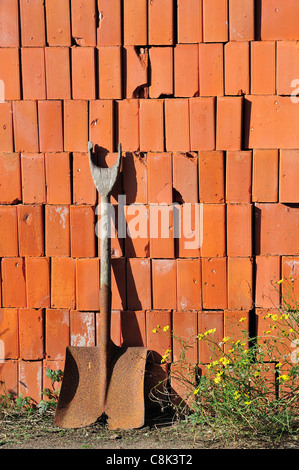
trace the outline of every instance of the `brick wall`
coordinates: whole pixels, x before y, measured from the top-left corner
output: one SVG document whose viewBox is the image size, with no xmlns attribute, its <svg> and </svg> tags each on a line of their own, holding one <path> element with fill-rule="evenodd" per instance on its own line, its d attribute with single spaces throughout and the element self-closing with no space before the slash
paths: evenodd
<svg viewBox="0 0 299 470">
<path fill-rule="evenodd" d="M 255 318 L 279 303 L 279 295 L 269 287 L 271 282 L 291 273 L 295 278 L 299 264 L 299 103 L 294 95 L 299 85 L 298 0 L 33 0 L 0 0 L 0 251 L 1 263 L 0 338 L 4 345 L 5 361 L 1 357 L 0 374 L 8 391 L 31 396 L 39 402 L 42 388 L 48 385 L 45 368 L 63 368 L 66 345 L 92 346 L 98 343 L 99 309 L 99 243 L 96 234 L 98 197 L 91 178 L 87 152 L 88 138 L 104 149 L 108 166 L 115 162 L 118 141 L 122 143 L 124 157 L 121 176 L 111 202 L 119 211 L 118 194 L 126 195 L 126 224 L 130 224 L 137 213 L 150 225 L 158 204 L 172 205 L 175 201 L 179 216 L 188 202 L 194 218 L 198 202 L 202 204 L 202 247 L 187 248 L 188 236 L 176 238 L 171 220 L 168 237 L 113 238 L 112 243 L 112 337 L 117 345 L 145 345 L 156 352 L 154 359 L 158 364 L 166 349 L 172 349 L 167 365 L 178 358 L 178 345 L 152 332 L 156 325 L 170 325 L 177 336 L 190 337 L 205 329 L 217 327 L 219 337 L 239 331 L 238 320 L 246 314 L 245 328 L 255 330 Z M 209 361 L 205 350 L 192 350 L 191 360 Z"/>
</svg>

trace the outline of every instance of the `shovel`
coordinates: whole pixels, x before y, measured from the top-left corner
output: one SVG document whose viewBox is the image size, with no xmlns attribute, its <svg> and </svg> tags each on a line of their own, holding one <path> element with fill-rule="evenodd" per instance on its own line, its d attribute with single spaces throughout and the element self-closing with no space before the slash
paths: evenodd
<svg viewBox="0 0 299 470">
<path fill-rule="evenodd" d="M 120 347 L 115 345 L 111 339 L 110 333 L 111 317 L 111 261 L 110 216 L 109 207 L 110 195 L 117 180 L 120 171 L 121 155 L 121 145 L 119 144 L 117 161 L 112 168 L 101 168 L 94 163 L 93 143 L 89 142 L 88 148 L 90 167 L 94 183 L 101 197 L 101 219 L 100 223 L 101 233 L 100 288 L 101 301 L 100 308 L 100 345 L 93 347 L 82 347 L 70 346 L 66 348 L 65 369 L 54 421 L 58 427 L 67 428 L 78 428 L 87 426 L 93 423 L 104 414 L 108 419 L 108 425 L 110 429 L 131 429 L 143 427 L 145 416 L 144 391 L 144 381 L 147 352 L 146 347 Z"/>
</svg>

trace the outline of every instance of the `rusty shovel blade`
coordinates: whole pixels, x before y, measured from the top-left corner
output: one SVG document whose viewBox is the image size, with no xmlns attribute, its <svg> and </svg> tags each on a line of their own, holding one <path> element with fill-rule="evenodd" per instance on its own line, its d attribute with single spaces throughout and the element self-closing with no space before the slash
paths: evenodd
<svg viewBox="0 0 299 470">
<path fill-rule="evenodd" d="M 66 351 L 66 359 L 62 385 L 57 406 L 54 422 L 57 426 L 65 428 L 78 428 L 87 426 L 93 423 L 105 413 L 110 429 L 130 429 L 143 427 L 145 418 L 144 381 L 146 360 L 148 353 L 146 347 L 119 347 L 113 343 L 110 336 L 111 316 L 111 266 L 110 262 L 111 252 L 109 214 L 107 209 L 111 192 L 116 182 L 120 170 L 121 154 L 121 146 L 119 145 L 117 164 L 110 168 L 100 168 L 94 163 L 93 144 L 89 141 L 88 146 L 91 173 L 96 187 L 101 197 L 101 263 L 100 286 L 101 297 L 100 320 L 100 341 L 98 346 L 90 347 L 83 347 L 69 346 Z"/>
</svg>

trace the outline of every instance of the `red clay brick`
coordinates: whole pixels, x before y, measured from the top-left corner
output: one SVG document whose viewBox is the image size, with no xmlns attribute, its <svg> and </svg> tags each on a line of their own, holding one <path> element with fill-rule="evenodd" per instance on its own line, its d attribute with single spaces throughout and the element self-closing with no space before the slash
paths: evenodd
<svg viewBox="0 0 299 470">
<path fill-rule="evenodd" d="M 97 29 L 97 44 L 103 46 L 122 45 L 122 4 L 121 0 L 98 0 L 99 20 L 99 25 Z"/>
<path fill-rule="evenodd" d="M 204 98 L 191 98 L 189 101 L 190 125 L 190 147 L 191 151 L 208 150 L 215 150 L 215 98 L 211 97 L 206 97 Z"/>
<path fill-rule="evenodd" d="M 2 152 L 13 152 L 14 147 L 13 136 L 13 132 L 12 109 L 12 103 L 8 102 L 0 102 L 0 147 Z"/>
<path fill-rule="evenodd" d="M 26 152 L 37 153 L 39 150 L 38 129 L 37 122 L 37 107 L 36 102 L 32 101 L 14 101 L 13 104 L 14 135 L 15 143 L 15 152 Z"/>
<path fill-rule="evenodd" d="M 113 100 L 92 100 L 89 104 L 89 133 L 91 141 L 98 144 L 105 149 L 113 153 L 114 148 L 113 141 L 114 143 L 113 120 L 114 116 L 113 109 Z"/>
<path fill-rule="evenodd" d="M 174 14 L 174 6 L 172 0 L 162 0 L 158 1 L 154 1 L 148 2 L 148 44 L 153 45 L 172 45 L 174 41 L 174 26 L 173 22 Z"/>
<path fill-rule="evenodd" d="M 65 360 L 65 355 L 66 347 L 70 345 L 70 315 L 69 310 L 58 309 L 47 309 L 45 316 L 46 329 L 45 344 L 45 350 L 47 358 L 54 360 Z"/>
<path fill-rule="evenodd" d="M 226 310 L 224 313 L 224 337 L 229 338 L 229 341 L 224 343 L 224 352 L 227 353 L 227 351 L 231 349 L 232 345 L 232 341 L 236 342 L 238 340 L 245 343 L 245 346 L 248 347 L 249 323 L 249 310 L 244 310 L 240 311 L 236 310 Z"/>
<path fill-rule="evenodd" d="M 172 153 L 150 153 L 147 155 L 148 177 L 148 202 L 151 204 L 160 204 L 162 203 L 171 205 L 173 200 L 172 195 Z"/>
<path fill-rule="evenodd" d="M 68 0 L 46 0 L 45 6 L 46 10 L 47 42 L 49 46 L 71 46 L 71 31 L 70 24 L 71 26 L 70 13 L 70 4 Z"/>
<path fill-rule="evenodd" d="M 72 36 L 78 46 L 96 46 L 96 7 L 95 0 L 71 0 L 71 6 Z"/>
<path fill-rule="evenodd" d="M 299 247 L 297 234 L 299 229 L 299 211 L 296 206 L 290 207 L 283 204 L 274 204 L 268 203 L 264 204 L 256 203 L 256 210 L 255 214 L 257 227 L 256 234 L 256 254 L 265 255 L 295 255 L 299 254 Z"/>
<path fill-rule="evenodd" d="M 252 202 L 278 202 L 278 183 L 279 159 L 278 150 L 265 149 L 261 150 L 253 150 L 253 161 L 252 184 Z"/>
<path fill-rule="evenodd" d="M 95 219 L 94 208 L 90 206 L 85 205 L 81 206 L 77 205 L 75 206 L 70 206 L 70 218 L 71 240 L 71 256 L 75 258 L 94 257 L 95 255 Z"/>
<path fill-rule="evenodd" d="M 2 307 L 26 307 L 26 294 L 25 279 L 25 275 L 24 258 L 3 258 L 1 263 L 2 281 Z"/>
<path fill-rule="evenodd" d="M 177 274 L 176 271 L 176 260 L 172 259 L 152 259 L 152 274 L 153 296 L 153 309 L 171 309 L 176 308 Z"/>
<path fill-rule="evenodd" d="M 129 99 L 132 98 L 148 98 L 148 70 L 149 56 L 148 49 L 144 48 L 139 48 L 132 46 L 125 46 L 123 50 L 124 56 L 123 61 L 125 69 L 125 75 L 124 79 L 125 85 L 125 97 Z"/>
<path fill-rule="evenodd" d="M 1 394 L 8 393 L 14 396 L 18 396 L 18 362 L 14 360 L 10 360 L 3 363 L 1 367 L 0 386 Z"/>
<path fill-rule="evenodd" d="M 296 86 L 298 87 L 297 78 L 298 80 L 299 68 L 298 64 L 299 54 L 299 47 L 298 42 L 294 41 L 278 41 L 277 44 L 277 94 L 282 95 L 291 95 L 294 89 L 293 80 L 295 79 Z"/>
<path fill-rule="evenodd" d="M 203 225 L 201 228 L 203 232 L 203 241 L 201 249 L 201 253 L 203 257 L 210 257 L 225 256 L 226 252 L 225 222 L 226 216 L 226 211 L 225 204 L 203 204 Z"/>
<path fill-rule="evenodd" d="M 223 44 L 214 43 L 199 44 L 199 89 L 201 97 L 216 96 L 222 96 L 224 93 L 224 53 Z"/>
<path fill-rule="evenodd" d="M 22 199 L 24 204 L 42 204 L 46 203 L 46 189 L 45 166 L 45 159 L 44 154 L 21 154 L 22 192 Z"/>
<path fill-rule="evenodd" d="M 18 205 L 18 227 L 19 249 L 19 256 L 44 256 L 44 226 L 43 205 Z"/>
<path fill-rule="evenodd" d="M 69 153 L 46 153 L 45 156 L 46 180 L 47 188 L 47 204 L 71 204 L 71 192 L 70 171 L 71 173 L 70 164 L 70 157 Z"/>
<path fill-rule="evenodd" d="M 255 39 L 255 4 L 254 0 L 229 0 L 229 35 L 230 41 L 251 41 Z"/>
<path fill-rule="evenodd" d="M 121 50 L 121 46 L 100 46 L 98 49 L 99 75 L 99 95 L 100 99 L 122 99 L 122 71 Z"/>
<path fill-rule="evenodd" d="M 249 58 L 249 42 L 242 41 L 240 42 L 229 42 L 224 46 L 225 66 L 225 95 L 239 95 L 248 94 L 250 90 Z"/>
<path fill-rule="evenodd" d="M 0 47 L 17 47 L 20 45 L 19 32 L 19 13 L 18 0 L 5 0 L 1 2 L 0 13 Z"/>
<path fill-rule="evenodd" d="M 44 0 L 20 0 L 20 8 L 21 30 L 21 41 L 23 47 L 43 47 L 46 45 L 45 32 L 45 19 Z"/>
<path fill-rule="evenodd" d="M 149 239 L 149 210 L 148 206 L 136 204 L 132 205 L 126 207 L 126 218 L 127 234 L 125 240 L 125 251 L 126 257 L 133 258 L 141 258 L 148 257 L 150 252 Z"/>
<path fill-rule="evenodd" d="M 290 97 L 276 96 L 251 96 L 247 95 L 247 103 L 251 108 L 249 123 L 250 134 L 247 148 L 270 149 L 268 148 L 297 149 L 299 146 L 299 137 L 297 131 L 299 123 L 299 118 L 298 107 L 291 101 Z"/>
<path fill-rule="evenodd" d="M 290 305 L 291 308 L 295 310 L 297 307 L 298 302 L 297 301 L 299 294 L 299 257 L 287 257 L 283 256 L 282 259 L 282 277 L 284 281 L 282 284 L 282 297 L 284 305 Z"/>
<path fill-rule="evenodd" d="M 202 11 L 202 0 L 178 0 L 177 13 L 178 43 L 197 43 L 202 42 L 203 36 Z"/>
<path fill-rule="evenodd" d="M 17 215 L 17 206 L 0 206 L 0 230 L 1 234 L 0 241 L 0 257 L 18 256 L 18 238 Z"/>
<path fill-rule="evenodd" d="M 175 249 L 173 233 L 173 227 L 174 223 L 173 218 L 173 207 L 165 205 L 151 205 L 149 214 L 150 218 L 149 224 L 150 226 L 150 254 L 151 258 L 174 258 L 175 254 Z"/>
<path fill-rule="evenodd" d="M 203 312 L 199 312 L 198 317 L 198 329 L 199 333 L 203 333 L 211 329 L 216 328 L 216 332 L 211 335 L 211 340 L 218 344 L 222 341 L 224 334 L 224 316 L 222 311 L 207 311 Z M 209 363 L 217 358 L 221 351 L 216 350 L 214 345 L 204 340 L 198 342 L 199 362 L 205 364 Z"/>
<path fill-rule="evenodd" d="M 65 205 L 45 205 L 45 236 L 46 242 L 45 246 L 46 252 L 46 256 L 70 256 L 70 210 L 69 206 Z"/>
<path fill-rule="evenodd" d="M 118 140 L 122 145 L 123 152 L 124 151 L 130 152 L 139 150 L 139 100 L 135 99 L 125 99 L 127 100 L 118 101 Z"/>
<path fill-rule="evenodd" d="M 147 343 L 147 347 L 151 352 L 151 360 L 156 363 L 161 363 L 162 357 L 168 349 L 171 352 L 165 362 L 171 362 L 172 357 L 171 348 L 172 350 L 171 337 L 169 332 L 160 331 L 154 334 L 153 330 L 157 329 L 158 324 L 162 329 L 166 326 L 170 326 L 171 322 L 171 311 L 165 311 L 163 312 L 159 311 L 152 310 L 146 312 L 146 327 Z"/>
<path fill-rule="evenodd" d="M 94 184 L 92 178 L 90 170 L 89 162 L 89 158 L 87 153 L 73 153 L 73 204 L 86 204 L 95 205 L 97 200 L 97 192 Z"/>
<path fill-rule="evenodd" d="M 0 358 L 3 362 L 1 365 L 1 377 L 3 364 L 5 359 L 18 359 L 19 355 L 19 349 L 18 326 L 18 309 L 12 309 L 4 308 L 0 310 L 0 332 L 1 340 L 4 344 L 4 350 L 0 352 L 4 353 Z"/>
<path fill-rule="evenodd" d="M 125 311 L 121 313 L 121 326 L 122 346 L 127 347 L 131 347 L 146 346 L 146 324 L 145 320 L 146 312 L 144 311 Z"/>
<path fill-rule="evenodd" d="M 19 48 L 8 48 L 0 47 L 0 69 L 1 91 L 1 100 L 18 100 L 21 98 L 20 81 L 20 67 Z"/>
<path fill-rule="evenodd" d="M 31 48 L 22 48 L 21 51 L 22 73 L 22 77 L 23 99 L 28 100 L 42 100 L 46 99 L 45 63 L 45 59 L 44 48 L 40 47 L 33 47 Z"/>
<path fill-rule="evenodd" d="M 122 99 L 122 71 L 121 46 L 99 46 L 98 49 L 99 77 L 99 95 L 100 99 Z"/>
<path fill-rule="evenodd" d="M 227 204 L 227 256 L 244 257 L 252 255 L 252 208 L 251 204 Z"/>
<path fill-rule="evenodd" d="M 203 0 L 203 36 L 204 42 L 228 42 L 228 0 Z"/>
<path fill-rule="evenodd" d="M 276 43 L 273 41 L 251 41 L 251 94 L 272 95 L 276 93 Z"/>
<path fill-rule="evenodd" d="M 147 0 L 140 0 L 137 2 L 134 0 L 124 0 L 123 11 L 124 44 L 125 45 L 147 45 Z"/>
<path fill-rule="evenodd" d="M 199 310 L 201 307 L 201 264 L 199 259 L 194 260 L 192 259 L 177 259 L 177 309 L 180 311 L 186 311 Z"/>
<path fill-rule="evenodd" d="M 98 258 L 82 258 L 76 260 L 76 304 L 78 309 L 83 311 L 94 310 L 100 310 L 100 267 Z"/>
<path fill-rule="evenodd" d="M 173 209 L 175 224 L 174 234 L 175 238 L 175 247 L 176 257 L 191 258 L 198 258 L 201 252 L 202 238 L 203 206 L 198 204 L 189 204 L 177 205 Z"/>
<path fill-rule="evenodd" d="M 19 154 L 13 153 L 4 153 L 0 155 L 0 200 L 1 204 L 7 204 L 14 203 L 18 202 L 22 200 L 21 175 L 20 158 Z"/>
<path fill-rule="evenodd" d="M 176 202 L 191 203 L 198 203 L 198 166 L 197 168 L 198 160 L 196 153 L 182 153 L 174 152 L 173 155 L 173 186 L 174 190 L 178 192 L 178 198 L 181 200 Z"/>
<path fill-rule="evenodd" d="M 280 155 L 280 161 L 279 184 L 279 201 L 282 203 L 299 203 L 299 189 L 297 184 L 299 175 L 299 150 L 281 150 Z"/>
<path fill-rule="evenodd" d="M 227 308 L 227 258 L 221 257 L 216 258 L 204 258 L 201 260 L 202 266 L 202 301 L 204 309 L 223 309 Z"/>
<path fill-rule="evenodd" d="M 145 99 L 139 101 L 139 115 L 140 123 L 139 121 L 140 131 L 140 150 L 143 151 L 148 152 L 152 151 L 157 152 L 164 152 L 164 121 L 163 100 L 157 100 L 153 99 L 149 100 L 143 100 Z"/>
<path fill-rule="evenodd" d="M 252 282 L 252 260 L 249 258 L 243 258 L 230 257 L 228 260 L 228 310 L 242 310 L 251 309 L 253 301 Z"/>
<path fill-rule="evenodd" d="M 280 299 L 279 286 L 274 283 L 281 279 L 280 268 L 281 261 L 279 256 L 256 256 L 255 260 L 256 268 L 255 295 L 255 303 L 256 307 L 268 308 L 272 308 L 278 306 Z"/>
<path fill-rule="evenodd" d="M 68 100 L 64 102 L 64 150 L 72 152 L 87 152 L 88 132 L 88 102 L 84 100 Z"/>
<path fill-rule="evenodd" d="M 266 2 L 262 2 L 261 9 L 261 40 L 299 40 L 299 33 L 296 19 L 299 13 L 299 6 L 297 0 L 286 0 L 282 3 L 277 0 L 269 0 Z"/>
<path fill-rule="evenodd" d="M 95 346 L 95 316 L 93 312 L 83 312 L 71 310 L 70 313 L 70 322 L 71 344 L 72 346 L 91 347 Z"/>
<path fill-rule="evenodd" d="M 38 116 L 39 130 L 40 152 L 58 152 L 63 151 L 63 128 L 62 105 L 61 101 L 54 101 L 38 101 Z"/>
<path fill-rule="evenodd" d="M 44 325 L 43 314 L 42 310 L 28 309 L 19 309 L 19 330 L 20 352 L 20 359 L 31 360 L 43 359 L 44 352 L 43 347 L 43 333 Z"/>
<path fill-rule="evenodd" d="M 73 99 L 87 99 L 91 100 L 96 98 L 95 81 L 95 49 L 92 47 L 72 47 L 71 51 L 72 53 L 72 95 Z"/>
<path fill-rule="evenodd" d="M 25 260 L 26 288 L 27 302 L 27 308 L 46 308 L 50 307 L 50 262 L 48 258 L 42 257 L 27 257 Z"/>
<path fill-rule="evenodd" d="M 18 392 L 19 396 L 26 397 L 30 397 L 32 401 L 35 405 L 41 401 L 42 395 L 42 369 L 43 361 L 20 361 L 18 364 Z"/>
<path fill-rule="evenodd" d="M 127 308 L 126 289 L 126 275 L 127 277 L 126 268 L 126 258 L 113 258 L 111 261 L 111 280 L 112 302 L 112 310 L 124 310 Z"/>
<path fill-rule="evenodd" d="M 198 354 L 198 343 L 196 338 L 197 334 L 198 324 L 198 317 L 197 312 L 177 311 L 173 311 L 173 360 L 178 362 L 182 361 L 184 363 L 186 360 L 189 363 L 194 364 L 197 362 Z M 183 346 L 182 341 L 184 341 L 187 346 L 186 350 Z"/>
<path fill-rule="evenodd" d="M 147 159 L 143 154 L 127 152 L 123 160 L 123 185 L 124 193 L 126 197 L 126 204 L 132 204 L 136 203 L 147 204 Z"/>
<path fill-rule="evenodd" d="M 191 97 L 199 95 L 199 61 L 198 44 L 177 44 L 174 49 L 174 89 L 176 97 Z"/>
<path fill-rule="evenodd" d="M 151 308 L 151 264 L 149 259 L 147 258 L 142 259 L 138 258 L 127 259 L 126 271 L 127 281 L 127 308 L 130 310 L 145 310 Z"/>
<path fill-rule="evenodd" d="M 231 203 L 251 203 L 252 172 L 252 151 L 231 152 L 227 152 L 226 165 L 226 202 Z"/>
<path fill-rule="evenodd" d="M 71 86 L 70 63 L 70 49 L 67 47 L 46 47 L 45 50 L 46 74 L 47 99 L 64 99 L 66 100 L 71 99 Z M 56 73 L 58 69 L 60 73 Z"/>
<path fill-rule="evenodd" d="M 166 145 L 166 151 L 173 151 L 186 152 L 190 151 L 190 139 L 189 116 L 189 103 L 187 99 L 169 99 L 165 101 L 165 123 Z"/>
<path fill-rule="evenodd" d="M 152 47 L 149 49 L 150 69 L 150 79 L 149 94 L 150 98 L 157 98 L 161 97 L 165 95 L 172 95 L 174 90 L 173 83 L 173 47 Z"/>
<path fill-rule="evenodd" d="M 217 118 L 216 141 L 216 150 L 241 150 L 242 132 L 242 109 L 243 101 L 242 97 L 217 97 Z M 227 119 L 229 115 L 231 119 Z"/>
<path fill-rule="evenodd" d="M 75 260 L 71 258 L 65 258 L 53 257 L 51 264 L 51 308 L 69 308 L 71 309 L 75 308 L 75 280 L 76 276 L 75 269 Z"/>
<path fill-rule="evenodd" d="M 201 151 L 198 156 L 199 176 L 199 199 L 201 203 L 222 203 L 225 199 L 225 171 L 224 153 L 220 151 Z"/>
</svg>

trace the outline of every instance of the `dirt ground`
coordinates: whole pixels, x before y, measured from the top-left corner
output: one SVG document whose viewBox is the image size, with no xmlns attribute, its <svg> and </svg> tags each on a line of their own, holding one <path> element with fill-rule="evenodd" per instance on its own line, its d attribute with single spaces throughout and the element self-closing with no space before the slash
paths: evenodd
<svg viewBox="0 0 299 470">
<path fill-rule="evenodd" d="M 225 433 L 215 434 L 209 429 L 197 428 L 183 422 L 178 422 L 167 416 L 158 416 L 149 420 L 143 428 L 137 430 L 115 431 L 109 430 L 105 423 L 99 422 L 82 429 L 60 429 L 53 424 L 54 413 L 50 411 L 41 416 L 36 410 L 29 414 L 25 412 L 19 413 L 2 413 L 0 417 L 0 449 L 113 449 L 117 450 L 130 449 L 150 450 L 155 449 L 255 449 L 299 449 L 299 436 L 275 438 L 271 439 L 267 436 L 235 437 L 226 437 Z"/>
</svg>

